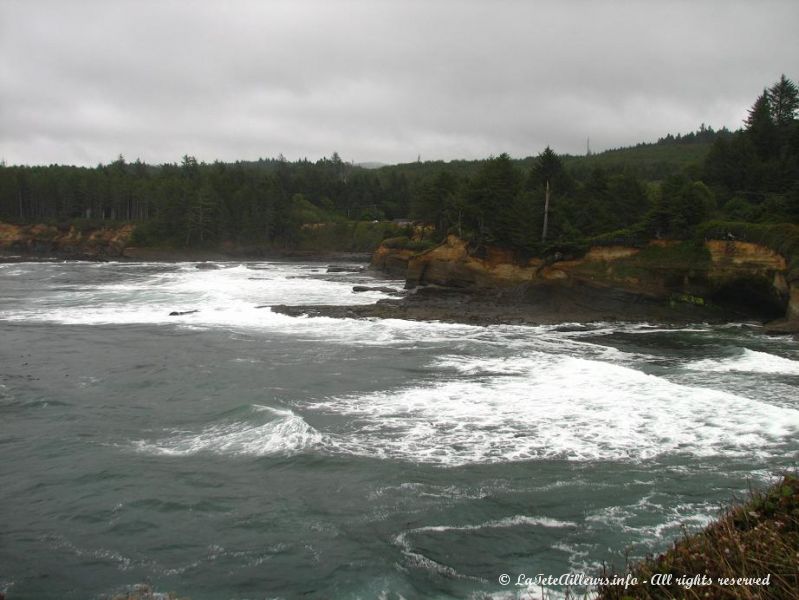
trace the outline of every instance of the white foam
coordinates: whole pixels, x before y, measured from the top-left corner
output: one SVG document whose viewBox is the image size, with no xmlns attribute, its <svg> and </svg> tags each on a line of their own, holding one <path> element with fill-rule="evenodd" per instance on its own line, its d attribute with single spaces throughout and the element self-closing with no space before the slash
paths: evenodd
<svg viewBox="0 0 799 600">
<path fill-rule="evenodd" d="M 323 443 L 323 436 L 292 411 L 259 406 L 255 407 L 256 412 L 268 411 L 275 414 L 278 418 L 265 424 L 255 425 L 245 422 L 211 426 L 196 434 L 183 432 L 155 442 L 139 441 L 135 442 L 136 448 L 142 452 L 170 456 L 183 456 L 206 452 L 228 455 L 251 455 L 255 456 L 278 455 L 291 456 L 319 446 Z"/>
<path fill-rule="evenodd" d="M 747 349 L 743 349 L 742 353 L 735 357 L 724 359 L 708 359 L 691 362 L 685 367 L 691 370 L 715 372 L 742 372 L 799 375 L 799 361 L 792 360 L 771 354 Z"/>
<path fill-rule="evenodd" d="M 81 283 L 50 281 L 64 265 L 35 264 L 19 267 L 19 272 L 7 271 L 4 275 L 35 275 L 38 281 L 47 281 L 53 288 L 52 294 L 45 288 L 36 301 L 27 303 L 24 307 L 0 312 L 0 319 L 53 322 L 68 324 L 147 324 L 184 323 L 196 326 L 264 326 L 274 320 L 269 310 L 257 310 L 257 306 L 277 304 L 352 304 L 373 303 L 387 294 L 374 291 L 356 293 L 352 291 L 353 282 L 350 273 L 333 274 L 323 277 L 295 277 L 305 265 L 270 263 L 228 264 L 217 270 L 195 269 L 195 263 L 180 263 L 167 266 L 142 263 L 131 265 L 108 263 L 90 266 L 101 273 L 102 281 Z M 170 317 L 169 312 L 198 311 L 192 314 Z M 308 272 L 325 271 L 321 266 Z"/>
<path fill-rule="evenodd" d="M 256 306 L 274 304 L 371 302 L 381 295 L 352 293 L 352 273 L 320 276 L 325 266 L 267 262 L 244 265 L 233 263 L 217 270 L 197 270 L 193 262 L 174 265 L 89 265 L 103 282 L 38 296 L 23 307 L 0 313 L 0 318 L 80 324 L 129 324 L 152 323 L 194 328 L 220 327 L 235 332 L 267 329 L 304 340 L 364 346 L 435 349 L 440 356 L 427 365 L 430 374 L 407 388 L 323 399 L 298 409 L 325 411 L 349 417 L 338 429 L 319 433 L 296 414 L 278 415 L 273 420 L 218 424 L 199 432 L 178 433 L 156 443 L 141 442 L 142 449 L 167 454 L 189 454 L 205 451 L 233 454 L 290 453 L 317 446 L 326 451 L 445 465 L 557 458 L 573 460 L 621 459 L 640 460 L 671 452 L 704 455 L 768 454 L 799 427 L 799 413 L 791 404 L 781 407 L 725 392 L 686 386 L 645 374 L 629 366 L 652 357 L 622 352 L 581 338 L 615 330 L 645 333 L 662 330 L 649 324 L 598 325 L 576 332 L 559 332 L 555 326 L 477 326 L 384 319 L 369 320 L 289 317 Z M 798 362 L 748 349 L 740 357 L 719 361 L 697 361 L 691 368 L 796 373 Z M 28 265 L 26 273 L 54 277 L 64 265 Z M 68 269 L 53 285 L 74 284 Z M 197 313 L 169 317 L 169 312 L 190 310 Z"/>
<path fill-rule="evenodd" d="M 497 520 L 493 520 L 478 524 L 472 525 L 453 525 L 427 526 L 416 528 L 398 536 L 398 543 L 401 536 L 413 533 L 430 532 L 469 531 L 484 529 L 503 528 L 514 528 L 520 526 L 535 526 L 549 528 L 554 528 L 577 527 L 576 523 L 568 521 L 564 521 L 547 517 L 533 517 L 522 515 L 514 515 Z"/>
<path fill-rule="evenodd" d="M 328 439 L 339 452 L 452 466 L 465 464 L 556 458 L 574 460 L 643 460 L 667 453 L 689 453 L 702 456 L 725 455 L 766 455 L 799 431 L 799 411 L 719 391 L 681 385 L 622 366 L 579 358 L 536 353 L 513 361 L 473 358 L 450 361 L 464 372 L 484 372 L 486 362 L 489 372 L 500 374 L 443 381 L 399 390 L 330 398 L 311 405 L 316 410 L 351 416 L 347 430 Z"/>
<path fill-rule="evenodd" d="M 533 526 L 549 528 L 576 527 L 576 523 L 545 517 L 534 517 L 523 515 L 515 515 L 501 519 L 473 525 L 451 525 L 425 526 L 407 530 L 395 536 L 394 543 L 401 551 L 405 557 L 407 563 L 411 566 L 441 574 L 447 577 L 477 581 L 487 583 L 484 579 L 462 574 L 451 567 L 438 562 L 426 556 L 414 548 L 410 539 L 414 534 L 435 533 L 445 533 L 453 531 L 470 531 L 499 528 L 513 528 L 521 526 Z"/>
</svg>

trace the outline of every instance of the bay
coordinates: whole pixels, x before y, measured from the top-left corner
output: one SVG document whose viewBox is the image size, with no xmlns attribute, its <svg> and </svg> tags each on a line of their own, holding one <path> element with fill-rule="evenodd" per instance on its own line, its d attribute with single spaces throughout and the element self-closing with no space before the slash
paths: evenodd
<svg viewBox="0 0 799 600">
<path fill-rule="evenodd" d="M 764 336 L 756 325 L 668 327 L 644 323 L 598 323 L 572 327 L 477 326 L 410 321 L 297 318 L 271 313 L 268 304 L 364 304 L 387 296 L 381 292 L 352 293 L 352 285 L 388 285 L 365 273 L 328 273 L 324 263 L 266 262 L 222 263 L 217 270 L 200 270 L 192 263 L 17 263 L 0 265 L 0 588 L 10 598 L 105 598 L 140 582 L 198 600 L 224 598 L 533 598 L 539 591 L 514 587 L 518 575 L 596 574 L 605 562 L 622 568 L 626 557 L 664 550 L 683 530 L 702 527 L 732 498 L 769 482 L 782 470 L 796 466 L 799 423 L 799 344 L 791 338 Z"/>
</svg>

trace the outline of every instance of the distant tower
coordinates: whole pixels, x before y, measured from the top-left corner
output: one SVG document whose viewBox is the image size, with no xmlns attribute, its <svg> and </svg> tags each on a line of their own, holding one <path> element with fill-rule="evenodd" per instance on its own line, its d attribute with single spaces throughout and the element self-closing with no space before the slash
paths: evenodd
<svg viewBox="0 0 799 600">
<path fill-rule="evenodd" d="M 587 145 L 586 156 L 591 156 L 592 154 L 590 147 L 590 137 L 587 137 Z"/>
</svg>

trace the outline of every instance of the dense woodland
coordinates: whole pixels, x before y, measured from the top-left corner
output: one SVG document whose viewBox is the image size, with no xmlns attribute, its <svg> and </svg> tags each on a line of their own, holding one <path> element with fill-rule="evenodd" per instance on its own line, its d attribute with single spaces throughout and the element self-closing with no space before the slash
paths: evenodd
<svg viewBox="0 0 799 600">
<path fill-rule="evenodd" d="M 498 244 L 534 253 L 555 245 L 567 246 L 591 240 L 619 240 L 691 237 L 699 224 L 712 219 L 753 223 L 799 223 L 799 90 L 784 76 L 755 99 L 743 128 L 734 132 L 704 127 L 688 135 L 667 136 L 655 143 L 584 156 L 561 156 L 548 147 L 537 156 L 514 160 L 505 154 L 480 161 L 420 162 L 366 169 L 345 162 L 336 154 L 318 161 L 274 159 L 246 162 L 205 164 L 185 155 L 179 164 L 149 165 L 119 158 L 111 164 L 88 168 L 65 166 L 0 166 L 0 219 L 16 223 L 45 222 L 64 224 L 136 223 L 136 243 L 171 246 L 211 246 L 224 242 L 269 246 L 292 246 L 304 224 L 406 219 L 432 224 L 429 235 L 431 243 L 453 231 L 479 244 Z M 544 228 L 547 188 L 549 197 L 546 234 Z"/>
</svg>

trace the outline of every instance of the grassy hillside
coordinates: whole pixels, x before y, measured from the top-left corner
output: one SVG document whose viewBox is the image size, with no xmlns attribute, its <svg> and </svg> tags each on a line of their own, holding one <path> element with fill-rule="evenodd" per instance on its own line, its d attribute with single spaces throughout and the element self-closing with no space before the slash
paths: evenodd
<svg viewBox="0 0 799 600">
<path fill-rule="evenodd" d="M 701 142 L 682 142 L 643 144 L 632 147 L 614 149 L 588 156 L 572 156 L 564 157 L 564 165 L 576 178 L 583 178 L 595 168 L 601 168 L 609 172 L 630 172 L 645 180 L 660 180 L 679 172 L 688 167 L 701 164 L 708 154 L 713 144 L 712 140 Z"/>
</svg>

